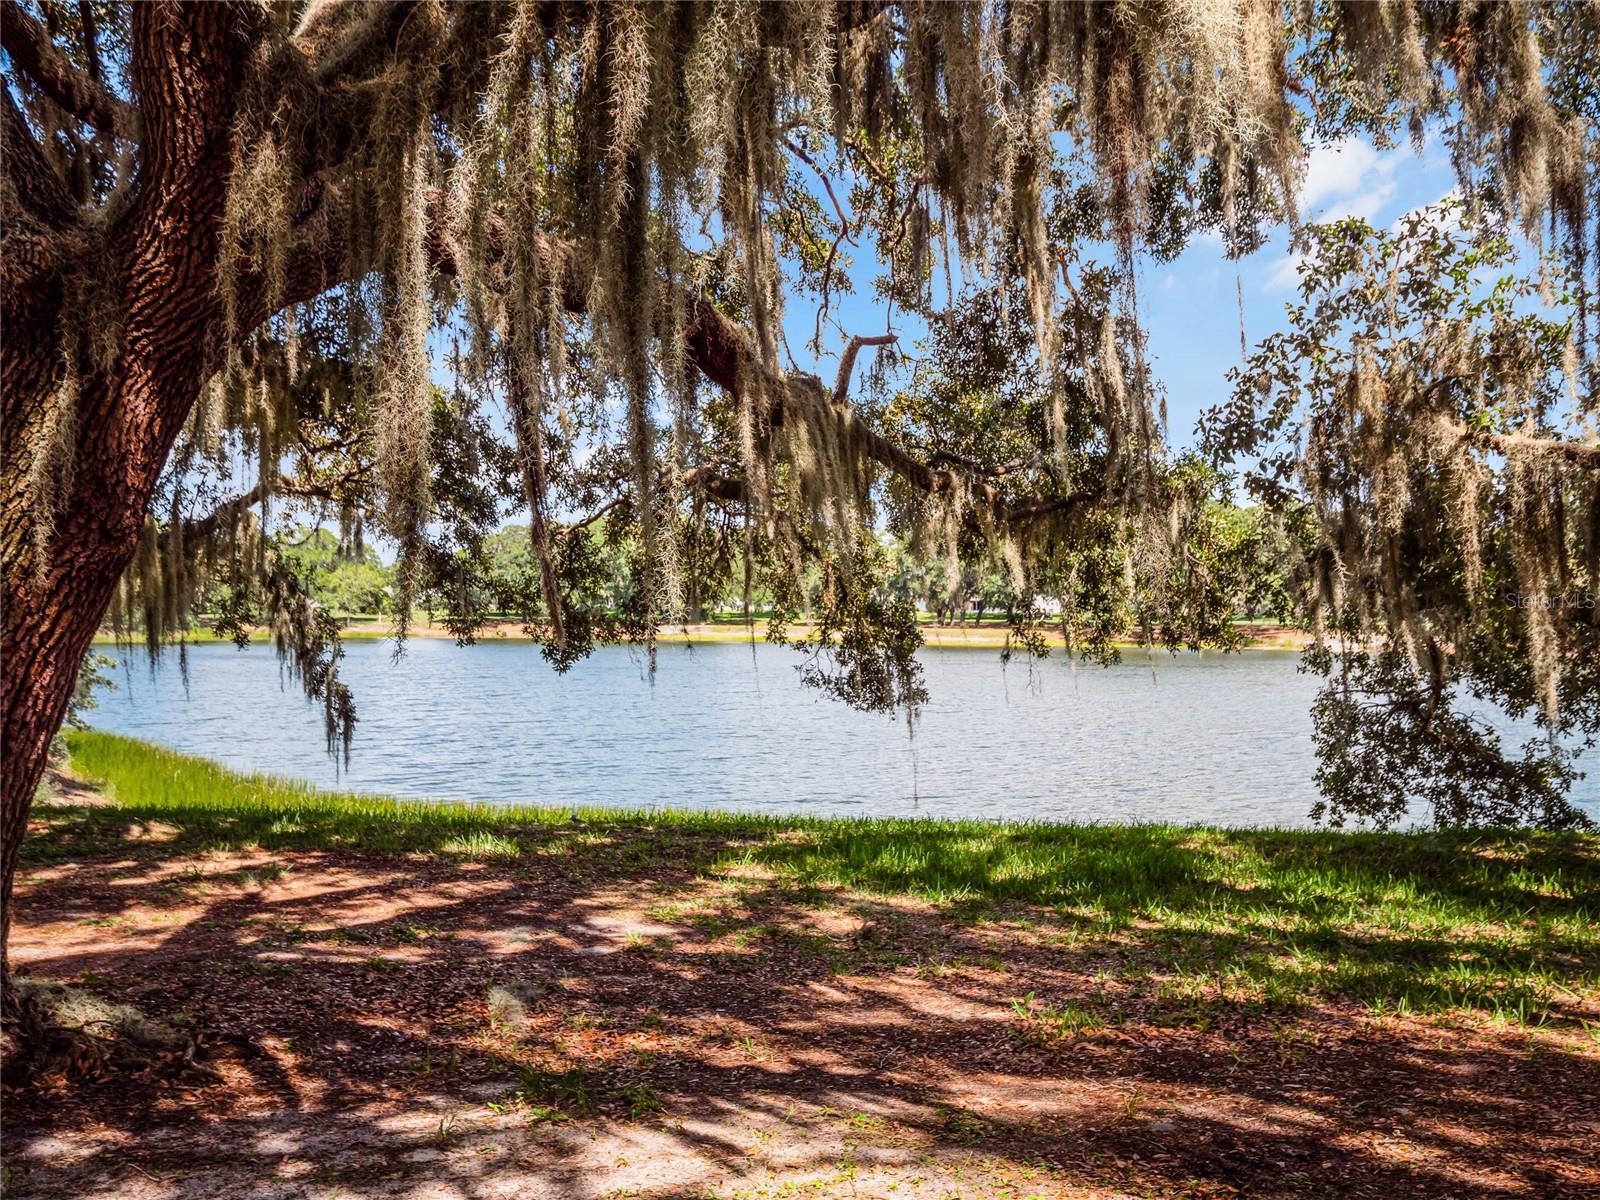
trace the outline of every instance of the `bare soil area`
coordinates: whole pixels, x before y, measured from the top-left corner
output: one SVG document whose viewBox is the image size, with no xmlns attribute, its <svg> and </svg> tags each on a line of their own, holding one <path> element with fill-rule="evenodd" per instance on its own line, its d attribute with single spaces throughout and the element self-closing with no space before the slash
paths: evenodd
<svg viewBox="0 0 1600 1200">
<path fill-rule="evenodd" d="M 120 1074 L 100 1081 L 46 1080 L 4 1096 L 6 1194 L 131 1200 L 566 1197 L 1520 1197 L 1600 1197 L 1600 1044 L 1587 1028 L 1529 1028 L 1476 1015 L 1405 1017 L 1339 1005 L 1279 1014 L 1202 1005 L 1188 1021 L 1151 1008 L 1114 948 L 1081 953 L 1036 914 L 963 923 L 923 902 L 763 886 L 758 867 L 707 875 L 619 855 L 584 863 L 556 853 L 531 865 L 311 852 L 220 851 L 167 857 L 161 823 L 131 821 L 116 855 L 33 868 L 20 884 L 13 955 L 23 975 L 61 980 L 179 1022 L 209 1040 L 219 1081 Z"/>
</svg>

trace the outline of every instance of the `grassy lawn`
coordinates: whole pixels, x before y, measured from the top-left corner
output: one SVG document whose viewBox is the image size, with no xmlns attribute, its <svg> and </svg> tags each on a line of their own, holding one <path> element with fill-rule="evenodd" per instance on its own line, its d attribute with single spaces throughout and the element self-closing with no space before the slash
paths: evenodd
<svg viewBox="0 0 1600 1200">
<path fill-rule="evenodd" d="M 1355 1002 L 1376 1013 L 1479 1009 L 1522 1023 L 1559 1021 L 1600 990 L 1600 837 L 1527 833 L 1355 833 L 1143 825 L 1133 826 L 771 817 L 665 810 L 494 808 L 325 792 L 274 777 L 239 775 L 211 763 L 103 732 L 70 734 L 71 770 L 99 784 L 119 808 L 54 809 L 23 849 L 25 865 L 41 865 L 117 851 L 130 817 L 171 827 L 166 855 L 247 849 L 405 855 L 516 866 L 558 857 L 573 870 L 601 875 L 624 868 L 686 871 L 696 878 L 737 879 L 746 907 L 772 897 L 798 902 L 835 892 L 926 901 L 944 920 L 964 926 L 1019 922 L 1077 952 L 1094 945 L 1114 954 L 1119 975 L 1140 981 L 1147 1010 L 1176 1019 L 1221 1005 L 1286 1010 L 1332 1001 Z"/>
</svg>

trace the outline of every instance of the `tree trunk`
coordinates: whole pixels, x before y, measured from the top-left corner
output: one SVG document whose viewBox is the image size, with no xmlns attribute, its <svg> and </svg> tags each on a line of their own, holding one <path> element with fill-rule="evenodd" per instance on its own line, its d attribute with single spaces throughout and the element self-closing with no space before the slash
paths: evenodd
<svg viewBox="0 0 1600 1200">
<path fill-rule="evenodd" d="M 152 493 L 216 354 L 219 327 L 215 269 L 230 155 L 229 136 L 235 99 L 258 12 L 247 5 L 154 3 L 133 6 L 130 71 L 144 132 L 132 201 L 107 231 L 93 236 L 42 157 L 6 98 L 7 177 L 22 179 L 23 250 L 7 256 L 0 296 L 7 331 L 0 353 L 4 414 L 0 467 L 0 550 L 3 559 L 3 611 L 0 615 L 0 737 L 5 745 L 0 790 L 3 878 L 0 882 L 0 969 L 10 993 L 8 947 L 16 866 L 50 742 L 67 709 L 79 664 L 135 551 Z M 82 381 L 74 408 L 70 484 L 54 512 L 54 528 L 42 566 L 32 548 L 36 521 L 26 477 L 65 353 L 72 356 Z M 92 320 L 119 319 L 121 344 L 111 365 L 97 372 L 79 344 L 63 341 L 63 329 L 102 333 L 68 297 L 97 296 Z"/>
<path fill-rule="evenodd" d="M 124 489 L 123 496 L 108 495 L 92 507 L 77 505 L 86 498 L 75 489 L 70 520 L 59 520 L 56 558 L 44 580 L 34 579 L 28 554 L 19 565 L 8 563 L 3 629 L 5 672 L 0 684 L 0 728 L 6 749 L 0 775 L 0 827 L 4 839 L 0 963 L 9 979 L 8 943 L 13 914 L 12 895 L 18 858 L 35 792 L 44 769 L 50 740 L 60 725 L 73 691 L 78 667 L 95 634 L 118 579 L 136 547 L 142 510 L 127 502 L 132 489 Z"/>
<path fill-rule="evenodd" d="M 0 732 L 6 750 L 0 773 L 0 830 L 3 834 L 3 879 L 0 883 L 0 969 L 7 970 L 14 876 L 33 798 L 46 764 L 49 743 L 65 715 L 80 664 L 100 624 L 118 581 L 136 551 L 149 501 L 183 421 L 204 380 L 204 342 L 171 313 L 152 310 L 149 323 L 129 321 L 125 351 L 112 377 L 79 395 L 79 441 L 73 462 L 73 486 L 56 518 L 46 571 L 37 572 L 28 537 L 32 516 L 10 488 L 0 520 L 0 542 L 6 549 L 3 616 L 0 621 L 5 669 L 0 680 Z"/>
</svg>

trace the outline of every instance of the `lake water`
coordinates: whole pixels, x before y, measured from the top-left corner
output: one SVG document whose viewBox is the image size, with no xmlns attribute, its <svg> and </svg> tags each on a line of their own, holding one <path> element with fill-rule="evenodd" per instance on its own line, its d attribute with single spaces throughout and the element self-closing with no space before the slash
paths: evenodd
<svg viewBox="0 0 1600 1200">
<path fill-rule="evenodd" d="M 446 641 L 413 639 L 397 663 L 388 640 L 348 642 L 343 672 L 356 695 L 359 719 L 350 765 L 342 769 L 325 755 L 320 714 L 281 673 L 270 647 L 191 646 L 187 695 L 173 653 L 152 674 L 137 651 L 89 717 L 96 727 L 150 740 L 223 763 L 360 791 L 501 803 L 706 808 L 841 815 L 966 817 L 1302 825 L 1315 796 L 1309 710 L 1319 680 L 1299 673 L 1294 652 L 1182 655 L 1132 653 L 1116 668 L 1071 667 L 1059 653 L 1034 666 L 1001 667 L 994 650 L 927 650 L 923 656 L 931 698 L 911 740 L 903 720 L 856 712 L 799 684 L 796 653 L 763 644 L 661 646 L 655 684 L 647 682 L 642 654 L 608 647 L 559 677 L 528 642 L 487 642 L 463 648 Z M 1600 779 L 1580 783 L 1583 806 L 1600 816 Z"/>
</svg>

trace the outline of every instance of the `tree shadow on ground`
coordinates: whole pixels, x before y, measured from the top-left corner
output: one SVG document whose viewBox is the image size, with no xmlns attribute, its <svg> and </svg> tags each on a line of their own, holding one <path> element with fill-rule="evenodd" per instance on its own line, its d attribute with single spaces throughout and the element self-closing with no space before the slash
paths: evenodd
<svg viewBox="0 0 1600 1200">
<path fill-rule="evenodd" d="M 316 814 L 219 817 L 154 809 L 45 808 L 20 888 L 15 954 L 27 974 L 75 980 L 116 999 L 242 1035 L 249 1048 L 219 1064 L 225 1083 L 190 1089 L 131 1078 L 9 1098 L 5 1133 L 12 1194 L 179 1197 L 424 1194 L 456 1197 L 755 1194 L 805 1180 L 816 1195 L 1029 1194 L 1512 1196 L 1575 1194 L 1600 1182 L 1592 1111 L 1596 1048 L 1577 1022 L 1596 1019 L 1594 946 L 1561 924 L 1593 864 L 1584 847 L 1512 863 L 1483 842 L 1442 840 L 1414 863 L 1322 847 L 1180 830 L 1090 831 L 1013 842 L 1001 831 L 778 829 L 763 821 L 711 831 L 632 823 L 502 827 L 490 857 L 474 860 L 459 828 L 375 833 L 319 826 Z M 1377 1016 L 1361 1003 L 1407 974 L 1501 953 L 1503 970 L 1560 945 L 1572 991 L 1545 1030 L 1458 1017 Z M 1461 924 L 1456 939 L 1364 923 L 1397 887 Z M 1513 946 L 1465 930 L 1514 921 L 1546 930 Z M 1341 912 L 1336 944 L 1314 945 Z"/>
</svg>

